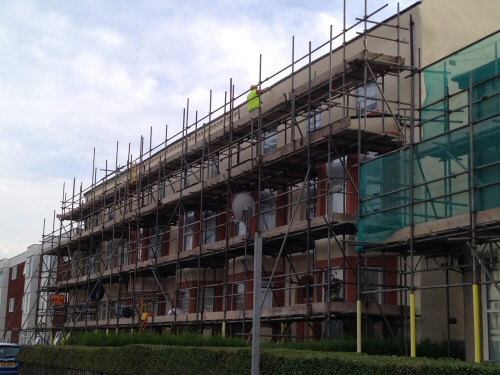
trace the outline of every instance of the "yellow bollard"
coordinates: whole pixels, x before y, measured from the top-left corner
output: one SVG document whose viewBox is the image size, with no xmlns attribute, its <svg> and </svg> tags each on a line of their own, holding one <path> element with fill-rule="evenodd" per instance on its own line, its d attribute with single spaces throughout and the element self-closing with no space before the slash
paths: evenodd
<svg viewBox="0 0 500 375">
<path fill-rule="evenodd" d="M 479 363 L 482 361 L 481 336 L 481 320 L 480 297 L 479 284 L 475 283 L 473 286 L 473 304 L 474 326 L 474 334 L 475 356 L 475 362 Z"/>
<path fill-rule="evenodd" d="M 415 294 L 411 292 L 410 297 L 410 339 L 411 357 L 416 357 L 416 313 L 415 298 Z"/>
</svg>

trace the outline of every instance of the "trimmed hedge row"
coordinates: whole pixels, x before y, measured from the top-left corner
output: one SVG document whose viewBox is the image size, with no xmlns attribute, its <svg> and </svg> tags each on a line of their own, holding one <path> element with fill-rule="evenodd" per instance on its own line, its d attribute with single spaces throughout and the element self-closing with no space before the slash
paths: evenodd
<svg viewBox="0 0 500 375">
<path fill-rule="evenodd" d="M 138 345 L 119 347 L 38 346 L 23 346 L 18 357 L 22 369 L 23 364 L 39 364 L 52 367 L 70 368 L 94 371 L 109 375 L 127 375 L 192 374 L 197 375 L 201 373 L 223 375 L 250 374 L 251 360 L 251 348 L 217 348 Z M 500 366 L 493 364 L 479 364 L 454 360 L 398 357 L 392 356 L 372 356 L 354 353 L 334 353 L 277 349 L 270 350 L 264 348 L 261 352 L 261 373 L 277 375 L 303 374 L 328 375 L 404 374 L 425 375 L 445 374 L 462 375 L 481 375 L 500 374 Z"/>
<path fill-rule="evenodd" d="M 148 332 L 139 333 L 135 332 L 110 332 L 106 334 L 102 332 L 92 332 L 88 331 L 71 335 L 64 343 L 68 345 L 87 346 L 114 346 L 114 347 L 139 344 L 156 345 L 183 346 L 222 347 L 250 347 L 252 343 L 242 338 L 211 336 L 205 337 L 201 334 L 187 333 L 179 335 Z M 303 342 L 284 342 L 280 343 L 270 342 L 263 342 L 262 347 L 267 348 L 276 348 L 333 352 L 356 352 L 357 348 L 356 340 L 351 338 L 336 338 L 332 339 L 314 340 Z M 449 357 L 459 359 L 465 359 L 465 352 L 463 347 L 459 347 L 456 343 L 452 343 L 450 353 L 448 353 L 448 346 L 446 340 L 438 344 L 427 339 L 417 344 L 417 353 L 419 357 L 440 358 Z M 392 340 L 384 339 L 364 338 L 363 343 L 363 353 L 375 355 L 404 355 L 405 343 L 403 339 Z M 409 340 L 405 345 L 409 351 Z"/>
</svg>

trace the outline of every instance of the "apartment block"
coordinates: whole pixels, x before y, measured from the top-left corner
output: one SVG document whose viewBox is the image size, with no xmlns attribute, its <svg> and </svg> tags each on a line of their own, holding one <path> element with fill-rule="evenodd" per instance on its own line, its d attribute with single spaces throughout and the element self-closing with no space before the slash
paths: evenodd
<svg viewBox="0 0 500 375">
<path fill-rule="evenodd" d="M 254 310 L 261 310 L 261 339 L 273 341 L 322 339 L 332 337 L 410 337 L 412 343 L 428 338 L 464 346 L 469 360 L 499 360 L 498 260 L 500 180 L 498 137 L 498 74 L 498 1 L 484 0 L 479 8 L 476 1 L 425 0 L 402 10 L 395 8 L 393 17 L 376 21 L 377 12 L 360 16 L 358 37 L 343 42 L 343 32 L 334 32 L 322 47 L 294 59 L 284 69 L 259 84 L 264 89 L 259 111 L 248 113 L 246 94 L 231 91 L 225 104 L 199 119 L 186 109 L 178 131 L 159 144 L 118 166 L 81 192 L 67 198 L 58 216 L 57 230 L 44 236 L 36 332 L 42 340 L 84 330 L 147 330 L 176 333 L 191 331 L 211 335 L 250 337 Z"/>
<path fill-rule="evenodd" d="M 2 259 L 0 262 L 0 334 L 2 337 L 2 341 L 25 344 L 34 342 L 34 333 L 36 325 L 36 310 L 38 283 L 38 266 L 40 259 L 41 245 L 32 245 L 24 252 L 10 259 Z"/>
</svg>

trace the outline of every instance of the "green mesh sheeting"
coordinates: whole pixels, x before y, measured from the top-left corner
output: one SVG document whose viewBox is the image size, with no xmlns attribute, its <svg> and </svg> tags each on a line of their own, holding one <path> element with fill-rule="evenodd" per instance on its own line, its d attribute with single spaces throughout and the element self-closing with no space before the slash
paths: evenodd
<svg viewBox="0 0 500 375">
<path fill-rule="evenodd" d="M 368 161 L 361 166 L 360 193 L 361 202 L 358 215 L 358 241 L 370 243 L 383 243 L 391 234 L 411 224 L 410 202 L 414 202 L 413 223 L 418 224 L 470 213 L 474 203 L 476 211 L 500 207 L 500 61 L 499 56 L 500 32 L 433 65 L 423 71 L 426 93 L 425 101 L 420 114 L 425 139 L 413 146 L 413 159 L 409 148 Z M 413 180 L 409 174 L 413 165 Z M 410 189 L 413 184 L 413 199 Z M 474 190 L 474 201 L 470 198 Z"/>
</svg>

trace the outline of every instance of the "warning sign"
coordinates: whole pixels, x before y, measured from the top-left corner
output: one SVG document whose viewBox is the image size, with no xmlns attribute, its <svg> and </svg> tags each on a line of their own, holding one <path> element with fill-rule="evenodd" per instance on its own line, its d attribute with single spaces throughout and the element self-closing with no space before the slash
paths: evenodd
<svg viewBox="0 0 500 375">
<path fill-rule="evenodd" d="M 63 294 L 51 294 L 50 297 L 50 301 L 51 305 L 64 305 L 65 303 L 65 295 Z"/>
</svg>

